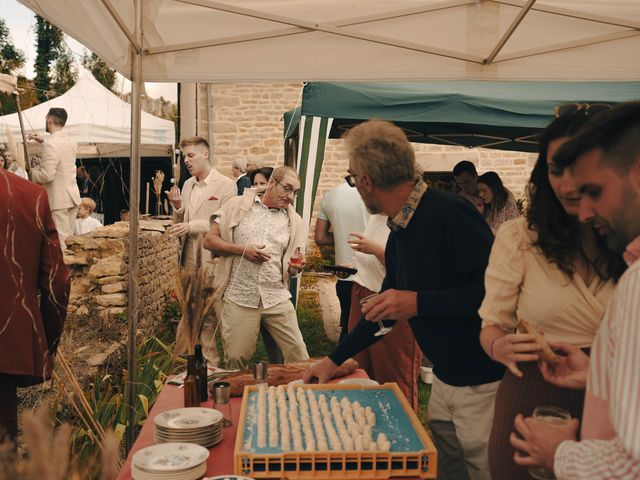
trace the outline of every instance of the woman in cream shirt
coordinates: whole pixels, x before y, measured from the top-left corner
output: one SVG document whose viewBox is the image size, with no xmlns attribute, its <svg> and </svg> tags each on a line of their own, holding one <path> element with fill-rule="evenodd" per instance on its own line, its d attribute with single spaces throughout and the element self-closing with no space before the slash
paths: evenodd
<svg viewBox="0 0 640 480">
<path fill-rule="evenodd" d="M 540 154 L 532 173 L 529 187 L 530 205 L 526 216 L 506 222 L 497 232 L 485 276 L 486 295 L 479 311 L 483 322 L 480 337 L 483 348 L 491 358 L 504 364 L 508 369 L 496 396 L 495 413 L 489 445 L 489 463 L 493 480 L 531 479 L 527 468 L 516 465 L 513 460 L 514 451 L 509 442 L 509 435 L 513 430 L 514 418 L 518 412 L 530 417 L 537 405 L 553 405 L 568 410 L 574 418 L 581 418 L 584 391 L 559 388 L 545 382 L 536 364 L 539 348 L 531 335 L 516 333 L 517 320 L 523 319 L 542 331 L 550 342 L 562 341 L 588 349 L 594 338 L 617 279 L 624 269 L 623 259 L 607 250 L 604 241 L 590 225 L 580 224 L 577 217 L 580 196 L 573 185 L 569 172 L 558 170 L 553 164 L 553 156 L 559 148 L 594 112 L 577 107 L 557 117 L 545 130 L 540 139 Z"/>
</svg>

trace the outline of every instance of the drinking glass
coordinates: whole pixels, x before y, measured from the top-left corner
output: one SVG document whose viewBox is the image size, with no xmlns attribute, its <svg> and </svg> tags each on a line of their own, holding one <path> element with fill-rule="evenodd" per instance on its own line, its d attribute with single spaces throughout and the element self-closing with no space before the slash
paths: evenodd
<svg viewBox="0 0 640 480">
<path fill-rule="evenodd" d="M 377 322 L 379 326 L 379 330 L 373 334 L 375 335 L 373 336 L 382 336 L 387 334 L 392 331 L 392 327 L 386 327 L 381 320 L 378 320 Z M 365 297 L 360 300 L 360 305 L 363 306 L 370 300 L 374 297 L 378 295 L 377 293 L 373 294 L 372 294 Z"/>
<path fill-rule="evenodd" d="M 214 408 L 223 414 L 223 427 L 226 428 L 232 426 L 232 413 L 230 399 L 230 382 L 217 382 L 212 385 L 213 401 Z"/>
<path fill-rule="evenodd" d="M 554 425 L 560 425 L 568 423 L 571 419 L 571 414 L 567 411 L 559 407 L 551 406 L 536 406 L 533 412 L 532 417 L 539 421 Z M 544 467 L 530 467 L 529 472 L 530 476 L 538 480 L 555 480 L 556 477 L 552 471 Z"/>
<path fill-rule="evenodd" d="M 299 246 L 291 256 L 290 258 L 290 262 L 292 267 L 298 268 L 302 267 L 303 256 Z"/>
</svg>

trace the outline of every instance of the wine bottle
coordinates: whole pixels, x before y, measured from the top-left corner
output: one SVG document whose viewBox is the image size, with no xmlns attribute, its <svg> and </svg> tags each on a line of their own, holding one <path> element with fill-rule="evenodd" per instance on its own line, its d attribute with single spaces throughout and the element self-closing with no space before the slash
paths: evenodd
<svg viewBox="0 0 640 480">
<path fill-rule="evenodd" d="M 207 387 L 208 379 L 208 371 L 207 362 L 203 355 L 202 347 L 199 343 L 195 347 L 195 363 L 196 375 L 198 379 L 199 393 L 199 398 L 201 402 L 207 401 L 208 397 L 208 391 Z"/>
</svg>

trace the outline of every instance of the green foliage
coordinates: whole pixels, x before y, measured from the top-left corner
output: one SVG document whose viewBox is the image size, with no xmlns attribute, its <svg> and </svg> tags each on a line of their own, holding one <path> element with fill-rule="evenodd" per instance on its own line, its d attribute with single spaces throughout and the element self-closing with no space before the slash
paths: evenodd
<svg viewBox="0 0 640 480">
<path fill-rule="evenodd" d="M 103 85 L 110 90 L 114 89 L 116 78 L 116 74 L 115 70 L 109 67 L 104 60 L 94 53 L 89 54 L 85 54 L 82 59 L 82 65 L 91 72 L 94 77 Z"/>
<path fill-rule="evenodd" d="M 36 15 L 36 47 L 37 55 L 35 61 L 35 76 L 34 81 L 38 96 L 38 100 L 41 102 L 47 101 L 51 85 L 51 79 L 49 75 L 51 64 L 57 59 L 60 54 L 63 37 L 63 32 L 58 28 L 50 24 L 40 16 Z"/>
<path fill-rule="evenodd" d="M 10 37 L 10 32 L 6 24 L 5 20 L 0 18 L 0 73 L 11 74 L 24 66 L 26 59 L 24 54 L 25 53 L 15 47 Z"/>
<path fill-rule="evenodd" d="M 150 410 L 161 390 L 171 366 L 171 358 L 173 346 L 166 342 L 172 339 L 172 332 L 166 331 L 155 337 L 151 337 L 142 341 L 138 347 L 136 362 L 136 383 L 137 395 L 134 407 L 135 414 L 133 427 L 137 433 L 148 416 Z M 126 405 L 127 391 L 127 386 L 123 378 L 99 372 L 85 392 L 85 397 L 92 410 L 94 419 L 105 429 L 110 428 L 114 430 L 118 439 L 122 441 L 128 428 L 127 421 L 128 410 Z M 95 446 L 89 434 L 83 426 L 75 428 L 72 435 L 72 444 L 73 464 L 86 467 L 92 465 L 99 467 L 99 462 L 95 461 Z M 97 476 L 97 472 L 87 472 L 86 478 Z M 127 372 L 121 372 L 124 378 Z"/>
<path fill-rule="evenodd" d="M 62 49 L 58 57 L 55 61 L 53 68 L 53 82 L 52 87 L 57 95 L 62 95 L 77 83 L 78 75 L 78 71 L 72 53 L 68 47 Z"/>
</svg>

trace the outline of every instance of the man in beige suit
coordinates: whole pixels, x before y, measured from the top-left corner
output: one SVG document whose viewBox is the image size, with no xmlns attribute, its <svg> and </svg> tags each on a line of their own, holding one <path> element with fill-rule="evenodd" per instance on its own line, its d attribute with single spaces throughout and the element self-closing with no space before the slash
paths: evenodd
<svg viewBox="0 0 640 480">
<path fill-rule="evenodd" d="M 64 251 L 66 238 L 74 233 L 75 223 L 78 208 L 80 201 L 80 195 L 76 180 L 76 160 L 77 144 L 62 131 L 68 116 L 66 110 L 62 108 L 51 108 L 46 117 L 46 132 L 52 134 L 45 139 L 36 134 L 29 135 L 29 139 L 32 139 L 43 145 L 42 150 L 41 161 L 31 166 L 31 177 L 34 182 L 42 185 L 47 192 L 53 219 L 57 230 L 61 245 Z"/>
<path fill-rule="evenodd" d="M 195 266 L 197 239 L 209 231 L 211 215 L 219 209 L 227 200 L 236 196 L 237 188 L 234 181 L 223 175 L 211 166 L 209 144 L 204 138 L 196 136 L 184 139 L 180 143 L 180 148 L 183 154 L 184 163 L 192 176 L 183 184 L 182 193 L 176 185 L 167 193 L 174 210 L 173 215 L 174 225 L 169 229 L 169 233 L 180 237 L 182 241 L 181 262 L 182 267 L 191 267 Z M 219 365 L 219 356 L 213 334 L 214 330 L 210 323 L 206 322 L 203 326 L 200 341 L 203 346 L 203 353 L 211 365 L 215 366 Z M 202 253 L 203 264 L 211 259 L 211 253 L 203 248 Z M 176 346 L 177 351 L 181 350 L 182 346 Z"/>
<path fill-rule="evenodd" d="M 211 215 L 219 209 L 226 200 L 235 196 L 237 191 L 235 183 L 210 165 L 209 143 L 203 137 L 191 137 L 181 141 L 180 146 L 184 156 L 184 163 L 192 176 L 183 184 L 182 193 L 176 185 L 167 193 L 174 210 L 173 217 L 174 225 L 168 230 L 171 234 L 181 237 L 182 243 L 181 262 L 182 266 L 195 266 L 195 247 L 197 238 L 209 231 Z M 208 250 L 202 249 L 203 262 L 209 261 L 212 257 Z"/>
</svg>

